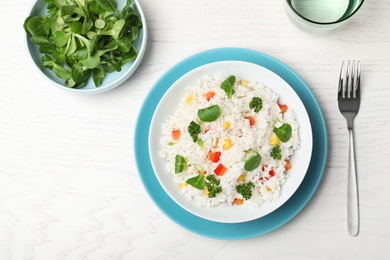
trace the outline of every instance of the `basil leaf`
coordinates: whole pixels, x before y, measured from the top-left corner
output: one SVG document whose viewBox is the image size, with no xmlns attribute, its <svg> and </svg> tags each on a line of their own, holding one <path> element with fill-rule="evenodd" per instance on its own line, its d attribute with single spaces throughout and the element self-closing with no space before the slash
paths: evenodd
<svg viewBox="0 0 390 260">
<path fill-rule="evenodd" d="M 284 123 L 281 127 L 277 128 L 274 128 L 273 131 L 277 136 L 281 142 L 287 142 L 291 137 L 292 132 L 292 128 L 290 124 L 286 123 Z"/>
<path fill-rule="evenodd" d="M 186 161 L 184 157 L 178 154 L 177 154 L 175 158 L 175 173 L 178 174 L 176 173 L 181 173 L 187 165 Z"/>
<path fill-rule="evenodd" d="M 232 95 L 236 92 L 233 89 L 234 84 L 236 79 L 235 76 L 231 75 L 226 80 L 221 83 L 220 88 L 224 90 L 226 93 L 228 97 L 228 99 L 231 99 Z"/>
<path fill-rule="evenodd" d="M 244 169 L 247 171 L 252 171 L 258 167 L 261 161 L 261 157 L 259 153 L 253 150 L 251 150 L 249 151 L 256 154 L 250 157 L 250 158 L 245 161 L 244 165 Z"/>
<path fill-rule="evenodd" d="M 204 174 L 202 171 L 198 176 L 191 178 L 187 179 L 186 183 L 200 190 L 202 190 L 205 186 L 205 181 Z"/>
<path fill-rule="evenodd" d="M 198 115 L 199 119 L 205 122 L 211 122 L 216 120 L 220 115 L 220 109 L 218 105 L 214 105 L 209 107 L 201 109 L 198 110 Z"/>
</svg>

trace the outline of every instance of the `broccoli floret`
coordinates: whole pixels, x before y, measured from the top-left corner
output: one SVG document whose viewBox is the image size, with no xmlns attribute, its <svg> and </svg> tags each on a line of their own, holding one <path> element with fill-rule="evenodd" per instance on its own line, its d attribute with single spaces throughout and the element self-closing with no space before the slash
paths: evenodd
<svg viewBox="0 0 390 260">
<path fill-rule="evenodd" d="M 207 180 L 205 184 L 207 188 L 209 193 L 208 192 L 208 197 L 211 198 L 213 198 L 217 196 L 215 195 L 221 192 L 222 192 L 222 188 L 220 185 L 220 181 L 213 175 L 209 175 L 206 177 L 206 181 Z"/>
<path fill-rule="evenodd" d="M 253 183 L 249 181 L 249 182 L 241 184 L 236 186 L 236 191 L 240 194 L 242 195 L 245 200 L 250 199 L 252 195 L 252 188 L 256 187 L 255 186 L 254 183 Z"/>
<path fill-rule="evenodd" d="M 197 142 L 198 138 L 198 134 L 199 134 L 201 130 L 200 125 L 197 124 L 193 121 L 191 121 L 190 124 L 187 129 L 189 133 L 193 140 L 193 142 Z"/>
<path fill-rule="evenodd" d="M 249 104 L 249 107 L 252 109 L 254 109 L 254 112 L 258 113 L 262 108 L 262 99 L 259 97 L 253 97 Z"/>
<path fill-rule="evenodd" d="M 273 147 L 271 151 L 270 155 L 273 159 L 280 160 L 282 157 L 281 153 L 281 149 L 279 145 L 277 145 Z"/>
</svg>

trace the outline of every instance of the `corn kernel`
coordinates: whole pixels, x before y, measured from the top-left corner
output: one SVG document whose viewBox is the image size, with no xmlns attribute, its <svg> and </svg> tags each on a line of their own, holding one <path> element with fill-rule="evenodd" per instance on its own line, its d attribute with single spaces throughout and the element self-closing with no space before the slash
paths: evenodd
<svg viewBox="0 0 390 260">
<path fill-rule="evenodd" d="M 225 150 L 229 149 L 231 146 L 231 140 L 229 139 L 225 139 L 223 147 L 224 151 Z"/>
<path fill-rule="evenodd" d="M 230 122 L 226 121 L 223 123 L 224 130 L 225 129 L 226 129 L 230 127 Z"/>
<path fill-rule="evenodd" d="M 187 183 L 184 183 L 180 184 L 180 188 L 181 190 L 184 186 L 185 187 L 189 185 Z"/>
<path fill-rule="evenodd" d="M 187 104 L 191 103 L 191 102 L 193 98 L 194 97 L 190 96 L 186 98 L 186 102 Z"/>
<path fill-rule="evenodd" d="M 208 191 L 207 187 L 206 187 L 203 192 L 204 192 L 204 193 L 207 197 L 209 195 L 209 191 Z"/>
<path fill-rule="evenodd" d="M 266 186 L 266 188 L 268 192 L 272 191 L 272 189 L 270 187 Z"/>
<path fill-rule="evenodd" d="M 270 137 L 270 144 L 271 146 L 275 146 L 279 144 L 279 140 L 275 133 L 272 133 Z"/>
<path fill-rule="evenodd" d="M 240 181 L 244 181 L 245 179 L 245 174 L 243 174 L 239 176 L 237 180 Z"/>
<path fill-rule="evenodd" d="M 249 86 L 248 85 L 248 81 L 246 80 L 241 80 L 241 85 L 245 87 Z"/>
</svg>

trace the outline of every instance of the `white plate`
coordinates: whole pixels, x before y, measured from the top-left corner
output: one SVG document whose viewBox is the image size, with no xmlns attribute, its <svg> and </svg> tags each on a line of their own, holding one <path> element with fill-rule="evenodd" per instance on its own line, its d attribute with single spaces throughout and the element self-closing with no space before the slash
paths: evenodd
<svg viewBox="0 0 390 260">
<path fill-rule="evenodd" d="M 197 216 L 208 220 L 225 223 L 239 223 L 257 219 L 266 215 L 277 209 L 289 199 L 299 187 L 306 174 L 310 162 L 312 151 L 312 130 L 308 114 L 301 100 L 292 88 L 281 78 L 273 72 L 263 67 L 253 63 L 238 61 L 221 61 L 207 64 L 199 67 L 189 72 L 177 80 L 168 90 L 161 99 L 155 111 L 151 122 L 149 134 L 149 154 L 154 172 L 159 182 L 167 194 L 180 206 L 191 213 Z M 265 203 L 256 209 L 244 206 L 236 207 L 215 207 L 211 208 L 199 206 L 196 202 L 190 200 L 181 193 L 171 174 L 167 171 L 166 160 L 159 156 L 159 152 L 162 148 L 160 140 L 162 136 L 162 126 L 171 115 L 173 115 L 185 95 L 186 89 L 189 85 L 196 83 L 199 79 L 206 75 L 216 75 L 222 73 L 231 74 L 249 81 L 262 83 L 275 92 L 279 94 L 279 102 L 289 104 L 289 107 L 295 111 L 299 125 L 300 146 L 291 157 L 290 161 L 293 166 L 289 171 L 289 176 L 286 182 L 282 187 L 282 192 L 279 198 L 274 201 Z"/>
</svg>

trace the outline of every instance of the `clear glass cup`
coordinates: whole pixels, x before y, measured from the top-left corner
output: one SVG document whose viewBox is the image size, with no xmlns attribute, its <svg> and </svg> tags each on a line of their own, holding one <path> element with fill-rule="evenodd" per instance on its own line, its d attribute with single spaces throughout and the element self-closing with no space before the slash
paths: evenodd
<svg viewBox="0 0 390 260">
<path fill-rule="evenodd" d="M 347 23 L 350 19 L 360 8 L 365 0 L 285 0 L 285 7 L 291 21 L 298 27 L 308 32 L 320 34 L 325 34 L 340 28 Z"/>
</svg>

